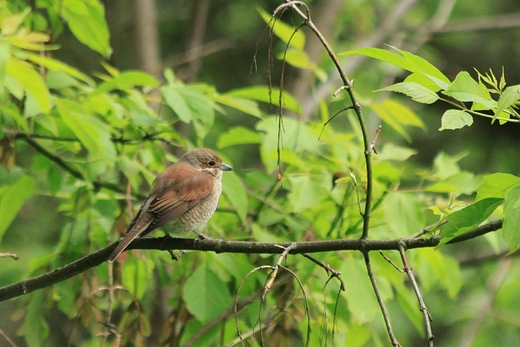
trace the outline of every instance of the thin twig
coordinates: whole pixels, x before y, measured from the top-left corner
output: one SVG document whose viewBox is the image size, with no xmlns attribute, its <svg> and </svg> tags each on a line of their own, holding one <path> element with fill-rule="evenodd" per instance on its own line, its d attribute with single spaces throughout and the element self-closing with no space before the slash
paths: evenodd
<svg viewBox="0 0 520 347">
<path fill-rule="evenodd" d="M 392 327 L 390 322 L 390 318 L 383 300 L 382 296 L 378 287 L 377 282 L 373 273 L 369 255 L 369 251 L 362 251 L 363 254 L 368 275 L 382 313 L 388 334 L 394 347 L 399 347 L 401 346 L 394 335 Z"/>
<path fill-rule="evenodd" d="M 432 318 L 426 306 L 419 288 L 407 259 L 405 246 L 402 244 L 399 250 L 405 271 L 411 284 L 420 306 L 420 311 L 423 313 L 428 342 L 428 347 L 433 347 L 434 338 L 431 325 Z"/>
</svg>

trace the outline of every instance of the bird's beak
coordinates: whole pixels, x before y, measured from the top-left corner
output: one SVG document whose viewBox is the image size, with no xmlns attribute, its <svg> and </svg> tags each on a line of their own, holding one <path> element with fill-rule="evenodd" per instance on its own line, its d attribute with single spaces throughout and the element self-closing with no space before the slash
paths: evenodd
<svg viewBox="0 0 520 347">
<path fill-rule="evenodd" d="M 221 169 L 223 171 L 232 171 L 233 169 L 230 165 L 224 164 L 220 166 L 219 165 L 219 169 Z"/>
</svg>

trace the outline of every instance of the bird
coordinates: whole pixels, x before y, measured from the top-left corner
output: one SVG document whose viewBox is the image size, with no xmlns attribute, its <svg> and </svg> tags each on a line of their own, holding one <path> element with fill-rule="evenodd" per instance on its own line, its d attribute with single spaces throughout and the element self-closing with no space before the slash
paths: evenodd
<svg viewBox="0 0 520 347">
<path fill-rule="evenodd" d="M 109 257 L 107 262 L 113 262 L 128 246 L 135 238 L 141 237 L 162 226 L 176 234 L 182 234 L 192 231 L 203 237 L 197 230 L 206 223 L 215 212 L 222 189 L 222 176 L 224 171 L 232 171 L 232 167 L 224 163 L 220 157 L 213 150 L 206 148 L 196 148 L 185 153 L 178 161 L 156 177 L 153 183 L 151 191 L 143 203 L 138 212 L 129 225 L 125 235 Z"/>
</svg>

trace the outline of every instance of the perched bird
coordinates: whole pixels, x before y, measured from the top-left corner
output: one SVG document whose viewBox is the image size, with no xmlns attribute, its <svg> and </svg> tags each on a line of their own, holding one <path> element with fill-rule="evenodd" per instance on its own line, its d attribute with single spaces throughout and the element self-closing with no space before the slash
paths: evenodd
<svg viewBox="0 0 520 347">
<path fill-rule="evenodd" d="M 112 263 L 127 247 L 136 237 L 141 237 L 162 226 L 168 227 L 175 235 L 192 231 L 198 233 L 196 229 L 206 224 L 209 219 L 215 212 L 222 189 L 221 179 L 223 172 L 232 170 L 231 166 L 223 163 L 221 158 L 212 150 L 205 148 L 200 148 L 189 151 L 182 156 L 179 161 L 168 168 L 155 179 L 150 193 L 131 222 L 124 237 L 107 260 Z"/>
</svg>

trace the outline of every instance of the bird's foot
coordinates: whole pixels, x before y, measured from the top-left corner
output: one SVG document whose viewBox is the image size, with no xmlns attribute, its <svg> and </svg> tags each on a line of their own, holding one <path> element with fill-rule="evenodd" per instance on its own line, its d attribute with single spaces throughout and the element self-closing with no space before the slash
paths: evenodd
<svg viewBox="0 0 520 347">
<path fill-rule="evenodd" d="M 178 261 L 181 255 L 182 256 L 185 252 L 185 250 L 181 250 L 180 249 L 179 254 L 176 254 L 172 251 L 174 250 L 167 250 L 170 255 L 171 255 L 171 259 L 172 259 L 176 261 Z"/>
<path fill-rule="evenodd" d="M 212 238 L 205 235 L 197 231 L 193 231 L 198 235 L 198 239 L 201 240 L 212 240 Z"/>
</svg>

